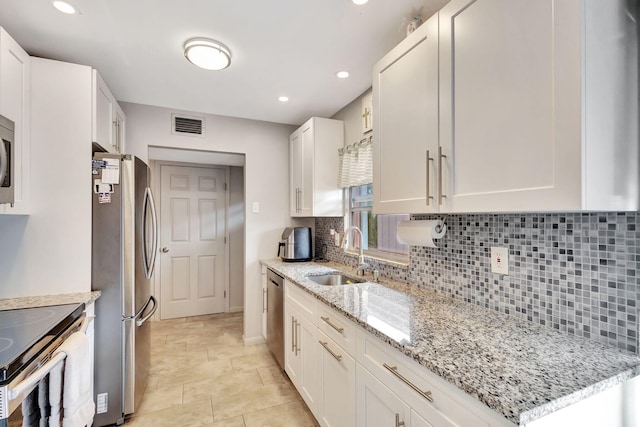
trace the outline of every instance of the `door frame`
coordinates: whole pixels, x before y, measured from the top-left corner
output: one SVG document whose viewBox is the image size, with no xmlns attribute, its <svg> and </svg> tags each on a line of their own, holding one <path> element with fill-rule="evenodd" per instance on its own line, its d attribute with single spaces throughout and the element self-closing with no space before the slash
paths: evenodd
<svg viewBox="0 0 640 427">
<path fill-rule="evenodd" d="M 225 302 L 224 313 L 230 313 L 230 258 L 229 217 L 230 191 L 229 192 L 230 172 L 230 167 L 223 165 L 206 164 L 158 160 L 151 160 L 154 164 L 153 168 L 154 172 L 152 176 L 152 187 L 156 200 L 156 205 L 159 207 L 162 201 L 161 184 L 161 166 L 173 166 L 194 167 L 224 169 L 225 173 L 225 183 L 226 187 L 225 194 L 225 247 L 224 251 L 225 255 L 224 276 L 225 284 L 224 288 L 225 296 Z M 153 281 L 154 295 L 158 296 L 162 299 L 161 288 L 161 258 L 160 252 L 156 258 L 155 272 L 153 276 Z M 159 309 L 154 316 L 154 320 L 161 320 L 161 310 Z M 160 227 L 162 222 L 160 218 L 158 220 L 158 232 L 161 236 Z M 162 244 L 159 240 L 158 251 L 161 251 Z"/>
</svg>

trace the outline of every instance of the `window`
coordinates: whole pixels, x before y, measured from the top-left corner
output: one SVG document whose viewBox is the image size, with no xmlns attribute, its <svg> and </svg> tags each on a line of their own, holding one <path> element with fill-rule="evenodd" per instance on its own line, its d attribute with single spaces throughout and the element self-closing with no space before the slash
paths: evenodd
<svg viewBox="0 0 640 427">
<path fill-rule="evenodd" d="M 350 224 L 358 227 L 363 233 L 364 241 L 360 242 L 359 236 L 354 232 L 349 238 L 350 248 L 359 248 L 361 244 L 368 255 L 376 257 L 397 260 L 409 254 L 409 246 L 398 243 L 396 237 L 397 226 L 400 221 L 409 220 L 409 214 L 393 215 L 377 215 L 372 212 L 373 201 L 372 196 L 372 184 L 349 187 L 349 218 Z"/>
</svg>

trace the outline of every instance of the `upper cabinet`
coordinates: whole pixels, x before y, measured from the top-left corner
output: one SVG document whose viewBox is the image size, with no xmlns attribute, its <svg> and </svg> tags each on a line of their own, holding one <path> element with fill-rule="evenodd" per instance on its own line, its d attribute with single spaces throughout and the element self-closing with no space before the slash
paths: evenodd
<svg viewBox="0 0 640 427">
<path fill-rule="evenodd" d="M 30 178 L 30 113 L 31 61 L 29 56 L 11 37 L 4 29 L 0 28 L 0 114 L 14 122 L 14 142 L 11 148 L 14 168 L 14 205 L 0 204 L 0 214 L 28 214 L 30 210 L 29 182 Z"/>
<path fill-rule="evenodd" d="M 453 0 L 439 11 L 438 110 L 438 144 L 426 143 L 418 150 L 400 153 L 388 160 L 391 150 L 386 147 L 390 142 L 403 151 L 417 139 L 433 140 L 432 116 L 423 106 L 419 117 L 406 118 L 413 123 L 390 134 L 388 122 L 396 123 L 392 110 L 402 101 L 386 95 L 383 59 L 374 69 L 374 117 L 379 123 L 376 168 L 381 197 L 374 199 L 374 210 L 381 212 L 494 212 L 595 210 L 622 211 L 639 209 L 638 79 L 636 10 L 626 10 L 626 2 L 621 0 L 603 2 L 595 0 L 576 2 L 488 0 Z M 425 76 L 423 72 L 411 77 L 412 81 L 391 84 L 421 89 L 403 96 L 410 106 L 433 104 L 433 94 L 423 89 Z M 420 39 L 430 32 L 428 27 L 421 33 L 415 32 L 399 45 L 405 53 L 392 51 L 389 55 L 399 58 L 386 67 L 391 69 L 408 60 Z M 389 175 L 395 167 L 399 176 L 412 174 L 414 189 L 392 189 L 410 179 Z M 415 68 L 433 67 L 426 48 Z"/>
<path fill-rule="evenodd" d="M 343 192 L 337 187 L 338 167 L 338 150 L 344 146 L 344 125 L 342 121 L 313 117 L 290 135 L 290 216 L 295 217 L 302 217 L 343 216 Z"/>
<path fill-rule="evenodd" d="M 373 116 L 374 140 L 374 178 L 373 189 L 374 211 L 378 213 L 405 213 L 438 212 L 439 208 L 436 194 L 439 171 L 435 157 L 438 155 L 438 21 L 437 15 L 427 21 L 373 66 L 373 92 L 374 112 Z"/>
<path fill-rule="evenodd" d="M 123 111 L 100 75 L 97 70 L 93 70 L 93 137 L 93 141 L 109 152 L 116 153 L 124 152 L 125 116 Z"/>
</svg>

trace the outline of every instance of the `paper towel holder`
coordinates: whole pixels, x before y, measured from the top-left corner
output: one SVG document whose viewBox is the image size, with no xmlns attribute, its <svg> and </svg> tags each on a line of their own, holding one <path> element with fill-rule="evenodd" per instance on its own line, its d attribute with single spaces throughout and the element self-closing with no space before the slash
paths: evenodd
<svg viewBox="0 0 640 427">
<path fill-rule="evenodd" d="M 448 215 L 445 215 L 440 221 L 440 223 L 435 227 L 435 231 L 438 233 L 446 233 L 447 228 L 446 221 Z"/>
</svg>

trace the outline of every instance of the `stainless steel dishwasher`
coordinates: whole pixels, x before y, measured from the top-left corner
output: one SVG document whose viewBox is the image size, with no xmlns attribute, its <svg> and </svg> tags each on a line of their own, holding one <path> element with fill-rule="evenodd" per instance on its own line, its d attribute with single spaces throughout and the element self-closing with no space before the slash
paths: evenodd
<svg viewBox="0 0 640 427">
<path fill-rule="evenodd" d="M 281 368 L 284 369 L 284 309 L 283 305 L 284 289 L 284 278 L 270 269 L 267 269 L 267 346 L 279 363 Z"/>
</svg>

